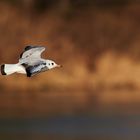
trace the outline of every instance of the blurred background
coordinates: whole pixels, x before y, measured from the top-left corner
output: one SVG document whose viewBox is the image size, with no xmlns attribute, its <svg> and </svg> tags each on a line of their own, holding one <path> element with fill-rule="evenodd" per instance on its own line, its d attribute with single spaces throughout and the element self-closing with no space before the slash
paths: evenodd
<svg viewBox="0 0 140 140">
<path fill-rule="evenodd" d="M 126 139 L 130 140 L 134 140 L 140 139 L 140 78 L 140 2 L 137 0 L 19 0 L 0 0 L 0 63 L 17 63 L 20 54 L 27 45 L 36 45 L 45 46 L 47 50 L 43 53 L 42 57 L 54 60 L 59 64 L 63 65 L 63 68 L 53 70 L 28 78 L 24 75 L 16 74 L 8 76 L 0 76 L 0 139 L 5 140 L 9 139 L 44 140 L 48 139 L 87 140 L 95 139 L 102 140 L 122 140 Z"/>
</svg>

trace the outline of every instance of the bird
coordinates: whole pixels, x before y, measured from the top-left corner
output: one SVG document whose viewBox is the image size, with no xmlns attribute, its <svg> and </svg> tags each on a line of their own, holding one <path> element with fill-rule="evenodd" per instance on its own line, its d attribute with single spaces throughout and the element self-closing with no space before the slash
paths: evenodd
<svg viewBox="0 0 140 140">
<path fill-rule="evenodd" d="M 57 67 L 63 67 L 60 65 L 56 64 L 53 60 L 45 59 L 41 58 L 41 53 L 45 51 L 46 47 L 40 46 L 36 46 L 28 45 L 30 46 L 26 46 L 24 50 L 20 55 L 20 57 L 18 63 L 14 64 L 2 64 L 1 67 L 1 75 L 10 75 L 14 73 L 17 73 L 26 74 L 27 77 L 31 77 L 39 73 L 44 72 Z"/>
</svg>

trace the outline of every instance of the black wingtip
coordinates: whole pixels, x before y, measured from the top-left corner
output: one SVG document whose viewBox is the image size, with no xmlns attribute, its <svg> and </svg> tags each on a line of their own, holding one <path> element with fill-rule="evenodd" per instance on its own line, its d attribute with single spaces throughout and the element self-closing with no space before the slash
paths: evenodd
<svg viewBox="0 0 140 140">
<path fill-rule="evenodd" d="M 31 77 L 33 75 L 29 72 L 27 72 L 27 77 Z"/>
<path fill-rule="evenodd" d="M 29 45 L 25 47 L 25 51 L 30 50 L 32 47 L 33 49 L 33 46 L 29 46 Z"/>
<path fill-rule="evenodd" d="M 26 71 L 27 77 L 31 77 L 32 75 L 32 74 L 29 69 L 30 68 L 26 68 Z"/>
<path fill-rule="evenodd" d="M 27 51 L 31 49 L 36 48 L 42 47 L 45 48 L 42 46 L 33 45 L 30 45 L 26 46 L 24 50 Z"/>
</svg>

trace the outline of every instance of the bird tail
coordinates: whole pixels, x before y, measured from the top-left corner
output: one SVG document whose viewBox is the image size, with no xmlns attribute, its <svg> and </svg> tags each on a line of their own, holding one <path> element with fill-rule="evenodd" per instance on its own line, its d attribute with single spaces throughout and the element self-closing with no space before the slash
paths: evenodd
<svg viewBox="0 0 140 140">
<path fill-rule="evenodd" d="M 18 71 L 19 67 L 17 64 L 2 64 L 1 67 L 1 74 L 4 75 L 9 75 L 14 73 Z"/>
</svg>

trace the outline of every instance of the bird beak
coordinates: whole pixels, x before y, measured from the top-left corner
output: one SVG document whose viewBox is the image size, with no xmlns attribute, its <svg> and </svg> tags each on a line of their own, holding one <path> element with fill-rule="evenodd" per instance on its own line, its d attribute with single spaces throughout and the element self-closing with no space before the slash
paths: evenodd
<svg viewBox="0 0 140 140">
<path fill-rule="evenodd" d="M 62 67 L 62 65 L 58 65 L 55 67 Z"/>
</svg>

